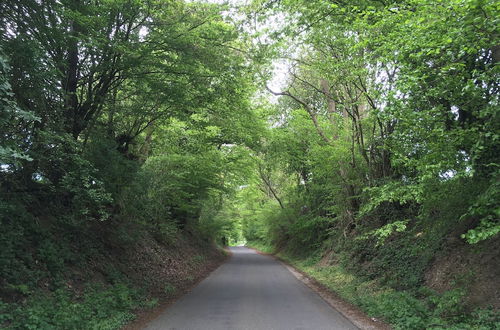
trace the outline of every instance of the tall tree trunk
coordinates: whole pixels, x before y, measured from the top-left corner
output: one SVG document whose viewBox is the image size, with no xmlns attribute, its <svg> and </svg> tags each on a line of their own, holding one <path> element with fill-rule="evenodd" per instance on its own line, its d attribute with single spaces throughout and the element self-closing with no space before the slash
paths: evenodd
<svg viewBox="0 0 500 330">
<path fill-rule="evenodd" d="M 76 140 L 80 132 L 79 127 L 80 125 L 78 117 L 78 99 L 77 95 L 78 75 L 78 59 L 79 53 L 78 44 L 79 32 L 80 28 L 78 22 L 72 21 L 71 28 L 68 39 L 69 37 L 67 52 L 67 61 L 66 74 L 64 88 L 65 105 L 66 131 L 71 134 Z M 78 11 L 79 5 L 79 0 L 72 0 L 70 8 L 75 11 Z"/>
</svg>

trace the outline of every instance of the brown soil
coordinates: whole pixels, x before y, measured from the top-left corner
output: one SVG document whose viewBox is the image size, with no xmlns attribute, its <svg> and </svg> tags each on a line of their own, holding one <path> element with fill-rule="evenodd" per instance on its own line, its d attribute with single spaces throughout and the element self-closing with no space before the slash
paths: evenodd
<svg viewBox="0 0 500 330">
<path fill-rule="evenodd" d="M 85 287 L 91 283 L 101 283 L 105 286 L 114 282 L 113 274 L 119 273 L 127 278 L 132 286 L 140 289 L 147 294 L 146 299 L 159 301 L 156 307 L 136 310 L 137 319 L 123 329 L 141 329 L 150 321 L 156 317 L 170 304 L 187 292 L 225 261 L 230 254 L 217 248 L 211 243 L 203 241 L 196 237 L 188 234 L 181 234 L 172 242 L 162 242 L 157 240 L 151 235 L 147 233 L 127 244 L 115 240 L 104 233 L 102 240 L 105 245 L 105 254 L 100 254 L 87 261 L 85 267 L 74 267 L 68 271 L 66 283 L 67 287 L 75 293 L 77 297 L 83 295 Z"/>
<path fill-rule="evenodd" d="M 163 295 L 160 300 L 159 304 L 154 309 L 144 309 L 136 311 L 137 318 L 127 325 L 122 328 L 122 330 L 139 330 L 144 328 L 152 321 L 161 315 L 165 310 L 167 308 L 181 297 L 189 292 L 212 272 L 219 267 L 222 263 L 226 261 L 230 254 L 229 250 L 226 250 L 226 254 L 221 258 L 214 258 L 205 263 L 202 267 L 199 267 L 195 273 L 189 273 L 195 276 L 191 281 L 185 277 L 177 277 L 177 289 L 175 293 L 171 295 Z"/>
<path fill-rule="evenodd" d="M 480 307 L 487 307 L 492 306 L 495 310 L 500 310 L 500 251 L 498 248 L 500 242 L 500 238 L 493 239 L 474 245 L 468 244 L 458 237 L 450 237 L 446 243 L 444 251 L 436 258 L 431 266 L 425 274 L 426 285 L 440 293 L 458 287 L 464 287 L 468 290 L 465 299 L 465 303 L 471 310 Z"/>
</svg>

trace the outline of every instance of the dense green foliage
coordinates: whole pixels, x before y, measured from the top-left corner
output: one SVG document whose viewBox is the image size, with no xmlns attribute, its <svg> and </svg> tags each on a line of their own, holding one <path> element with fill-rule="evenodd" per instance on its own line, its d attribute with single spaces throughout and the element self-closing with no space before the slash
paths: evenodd
<svg viewBox="0 0 500 330">
<path fill-rule="evenodd" d="M 249 147 L 255 147 L 264 126 L 249 102 L 256 88 L 252 82 L 255 69 L 239 49 L 248 48 L 246 39 L 231 19 L 223 14 L 227 6 L 186 2 L 181 0 L 51 1 L 19 0 L 0 3 L 0 222 L 0 326 L 9 325 L 14 328 L 116 328 L 131 317 L 130 310 L 138 305 L 139 295 L 129 283 L 104 281 L 111 287 L 77 296 L 66 284 L 67 277 L 76 269 L 95 268 L 100 256 L 112 249 L 126 249 L 151 234 L 161 244 L 172 245 L 182 234 L 212 243 L 228 241 L 224 231 L 232 223 L 216 217 L 224 197 L 232 194 L 245 176 Z M 100 272 L 105 274 L 118 272 L 112 268 Z"/>
<path fill-rule="evenodd" d="M 11 310 L 5 306 L 5 310 L 0 309 L 3 313 L 1 321 L 13 321 L 8 325 L 12 328 L 31 329 L 113 329 L 119 328 L 135 317 L 130 310 L 149 302 L 141 301 L 139 293 L 122 284 L 105 289 L 97 287 L 88 289 L 83 298 L 79 301 L 66 290 L 58 289 L 50 295 L 44 294 L 30 298 L 29 303 Z"/>
<path fill-rule="evenodd" d="M 141 292 L 125 280 L 113 280 L 114 269 L 107 271 L 103 291 L 90 286 L 81 297 L 64 285 L 68 272 L 86 268 L 95 257 L 110 249 L 125 249 L 150 234 L 159 243 L 172 246 L 183 235 L 222 245 L 244 241 L 282 253 L 376 317 L 381 317 L 400 328 L 426 328 L 438 323 L 459 328 L 471 320 L 464 315 L 472 309 L 462 301 L 468 290 L 459 279 L 444 296 L 424 289 L 425 277 L 433 262 L 456 241 L 470 251 L 498 253 L 494 245 L 500 232 L 499 103 L 499 5 L 493 0 L 280 0 L 255 0 L 237 9 L 226 5 L 178 0 L 18 0 L 0 2 L 0 324 L 20 328 L 116 328 L 131 318 L 130 310 L 145 303 Z M 281 85 L 270 83 L 272 63 L 284 62 L 289 71 Z M 493 314 L 482 310 L 473 326 L 487 328 Z M 315 267 L 328 254 L 329 267 Z M 167 283 L 164 292 L 175 292 L 175 287 Z"/>
<path fill-rule="evenodd" d="M 496 329 L 497 325 L 498 315 L 493 309 L 478 309 L 468 312 L 466 307 L 463 303 L 463 298 L 466 293 L 463 288 L 457 288 L 440 294 L 425 287 L 419 288 L 418 292 L 399 291 L 392 288 L 382 287 L 375 281 L 357 276 L 340 265 L 334 265 L 318 267 L 318 256 L 313 255 L 307 258 L 296 259 L 284 256 L 285 260 L 291 263 L 296 267 L 312 276 L 324 285 L 337 293 L 344 299 L 360 307 L 371 317 L 384 320 L 397 329 Z"/>
<path fill-rule="evenodd" d="M 465 307 L 470 285 L 458 279 L 446 284 L 452 289 L 441 297 L 423 294 L 422 290 L 434 261 L 458 245 L 462 251 L 476 251 L 477 255 L 498 254 L 499 208 L 499 70 L 498 4 L 493 1 L 458 0 L 454 1 L 419 0 L 399 1 L 319 1 L 286 0 L 282 1 L 256 1 L 267 8 L 267 19 L 287 13 L 280 29 L 275 29 L 276 42 L 264 46 L 273 49 L 271 54 L 288 62 L 288 80 L 279 88 L 274 86 L 266 88 L 279 98 L 269 119 L 272 124 L 260 150 L 256 181 L 235 201 L 239 206 L 245 236 L 252 245 L 281 252 L 282 256 L 300 265 L 309 264 L 308 272 L 330 283 L 333 289 L 350 291 L 343 295 L 361 306 L 373 316 L 383 318 L 399 328 L 423 329 L 436 323 L 446 327 L 487 328 L 493 324 L 489 317 L 483 325 L 463 325 L 466 309 L 470 311 L 474 306 Z M 353 277 L 352 281 L 336 280 L 335 271 Z M 381 292 L 374 294 L 364 292 L 363 285 L 371 285 Z M 322 255 L 335 266 L 316 265 Z M 471 268 L 470 272 L 481 271 L 479 266 Z M 456 271 L 455 277 L 467 276 Z M 479 273 L 466 275 L 479 278 Z"/>
</svg>

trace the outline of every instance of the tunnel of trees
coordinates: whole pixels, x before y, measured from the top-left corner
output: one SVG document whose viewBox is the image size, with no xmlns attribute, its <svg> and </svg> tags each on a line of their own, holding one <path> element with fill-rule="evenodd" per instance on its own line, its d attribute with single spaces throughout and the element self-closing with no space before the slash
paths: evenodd
<svg viewBox="0 0 500 330">
<path fill-rule="evenodd" d="M 139 245 L 158 244 L 173 249 L 215 250 L 217 245 L 244 243 L 276 253 L 336 288 L 344 298 L 398 328 L 493 328 L 498 316 L 500 181 L 499 158 L 499 5 L 494 0 L 266 0 L 218 2 L 167 0 L 13 0 L 0 2 L 0 328 L 72 328 L 84 318 L 92 320 L 84 328 L 118 328 L 132 318 L 130 311 L 149 304 L 152 296 L 125 275 L 132 264 L 108 269 L 102 256 L 130 250 Z M 91 289 L 75 289 L 70 279 L 82 269 L 90 269 L 80 284 Z"/>
</svg>

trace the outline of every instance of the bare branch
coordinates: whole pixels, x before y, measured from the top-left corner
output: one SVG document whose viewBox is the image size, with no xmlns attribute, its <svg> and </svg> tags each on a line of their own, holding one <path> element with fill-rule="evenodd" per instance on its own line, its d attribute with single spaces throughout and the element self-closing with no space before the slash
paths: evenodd
<svg viewBox="0 0 500 330">
<path fill-rule="evenodd" d="M 276 92 L 272 90 L 266 85 L 265 88 L 271 93 L 276 96 L 287 96 L 291 98 L 298 103 L 303 106 L 303 107 L 309 115 L 313 123 L 318 134 L 322 139 L 322 140 L 328 144 L 332 143 L 331 142 L 329 138 L 325 135 L 318 122 L 315 111 L 305 102 L 289 92 L 290 91 Z"/>
</svg>

